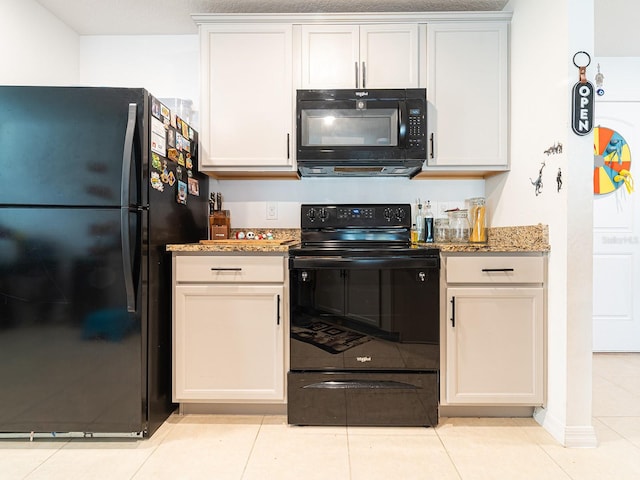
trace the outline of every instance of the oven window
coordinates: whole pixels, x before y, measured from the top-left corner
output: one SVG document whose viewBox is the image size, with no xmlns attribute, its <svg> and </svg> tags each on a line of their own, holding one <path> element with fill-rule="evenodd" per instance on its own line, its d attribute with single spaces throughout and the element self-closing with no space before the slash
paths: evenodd
<svg viewBox="0 0 640 480">
<path fill-rule="evenodd" d="M 331 329 L 344 332 L 342 336 L 352 334 L 354 341 L 361 334 L 397 343 L 438 343 L 439 288 L 438 281 L 439 269 L 347 269 L 320 268 L 304 270 L 291 269 L 291 326 L 311 330 L 328 328 L 321 333 L 331 335 Z"/>
<path fill-rule="evenodd" d="M 301 128 L 302 146 L 398 146 L 398 110 L 394 108 L 383 108 L 381 109 L 358 110 L 352 109 L 301 109 Z"/>
</svg>

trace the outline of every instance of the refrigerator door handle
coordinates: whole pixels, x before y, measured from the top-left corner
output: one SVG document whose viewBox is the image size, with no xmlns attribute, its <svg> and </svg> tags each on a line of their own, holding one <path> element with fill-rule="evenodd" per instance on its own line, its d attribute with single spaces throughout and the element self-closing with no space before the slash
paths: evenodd
<svg viewBox="0 0 640 480">
<path fill-rule="evenodd" d="M 121 188 L 121 207 L 128 207 L 130 203 L 130 190 L 131 169 L 133 153 L 133 148 L 136 118 L 137 114 L 137 104 L 131 102 L 128 107 L 128 116 L 124 143 L 122 167 Z"/>
<path fill-rule="evenodd" d="M 129 221 L 130 189 L 131 171 L 133 152 L 133 146 L 137 112 L 137 104 L 131 102 L 128 107 L 128 115 L 123 152 L 121 190 L 121 233 L 122 255 L 123 269 L 125 289 L 127 300 L 127 308 L 128 312 L 132 313 L 136 312 L 136 302 L 134 288 L 132 260 L 131 259 L 131 245 L 129 233 Z"/>
<path fill-rule="evenodd" d="M 129 234 L 129 217 L 130 213 L 127 208 L 121 208 L 121 236 L 124 283 L 127 301 L 127 311 L 131 313 L 136 313 L 136 301 L 134 289 L 133 272 L 131 257 L 131 246 Z"/>
</svg>

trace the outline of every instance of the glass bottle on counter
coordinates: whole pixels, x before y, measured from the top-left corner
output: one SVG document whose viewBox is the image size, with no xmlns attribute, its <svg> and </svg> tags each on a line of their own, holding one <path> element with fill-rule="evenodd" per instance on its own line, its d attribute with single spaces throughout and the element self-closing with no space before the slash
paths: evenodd
<svg viewBox="0 0 640 480">
<path fill-rule="evenodd" d="M 434 233 L 436 243 L 447 243 L 449 240 L 449 218 L 439 218 L 435 220 Z"/>
<path fill-rule="evenodd" d="M 411 228 L 410 233 L 411 243 L 413 244 L 417 244 L 419 239 L 417 227 L 415 223 L 414 223 Z"/>
<path fill-rule="evenodd" d="M 428 243 L 434 243 L 434 218 L 433 214 L 431 210 L 431 206 L 430 201 L 427 201 L 424 217 L 425 217 L 425 230 L 424 228 L 425 242 Z"/>
<path fill-rule="evenodd" d="M 449 238 L 452 243 L 466 243 L 469 241 L 470 233 L 470 227 L 468 217 L 468 210 L 454 210 L 448 212 L 449 220 Z"/>
<path fill-rule="evenodd" d="M 415 223 L 418 237 L 418 241 L 421 242 L 425 240 L 424 229 L 424 219 L 422 211 L 422 205 L 419 198 L 416 207 L 416 212 Z"/>
</svg>

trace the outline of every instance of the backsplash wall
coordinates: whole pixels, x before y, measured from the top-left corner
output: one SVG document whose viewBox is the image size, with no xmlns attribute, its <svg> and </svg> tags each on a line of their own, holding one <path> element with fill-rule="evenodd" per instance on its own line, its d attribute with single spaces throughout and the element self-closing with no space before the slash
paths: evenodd
<svg viewBox="0 0 640 480">
<path fill-rule="evenodd" d="M 481 179 L 467 179 L 409 180 L 405 178 L 307 178 L 298 180 L 210 180 L 210 192 L 222 192 L 224 208 L 230 210 L 232 228 L 300 228 L 299 208 L 302 203 L 407 203 L 414 204 L 419 197 L 423 202 L 430 200 L 435 217 L 442 216 L 441 211 L 450 208 L 464 208 L 464 200 L 469 197 L 484 196 L 485 181 Z M 275 204 L 278 219 L 267 219 L 267 204 Z M 490 225 L 490 211 L 488 221 Z"/>
</svg>

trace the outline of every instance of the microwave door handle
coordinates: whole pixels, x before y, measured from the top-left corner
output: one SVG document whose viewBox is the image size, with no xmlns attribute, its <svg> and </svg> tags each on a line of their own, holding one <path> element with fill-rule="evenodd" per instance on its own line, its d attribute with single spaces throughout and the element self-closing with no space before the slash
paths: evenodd
<svg viewBox="0 0 640 480">
<path fill-rule="evenodd" d="M 398 143 L 400 147 L 406 148 L 407 140 L 407 130 L 408 126 L 407 124 L 408 120 L 407 111 L 407 106 L 405 101 L 399 101 L 399 122 Z"/>
</svg>

